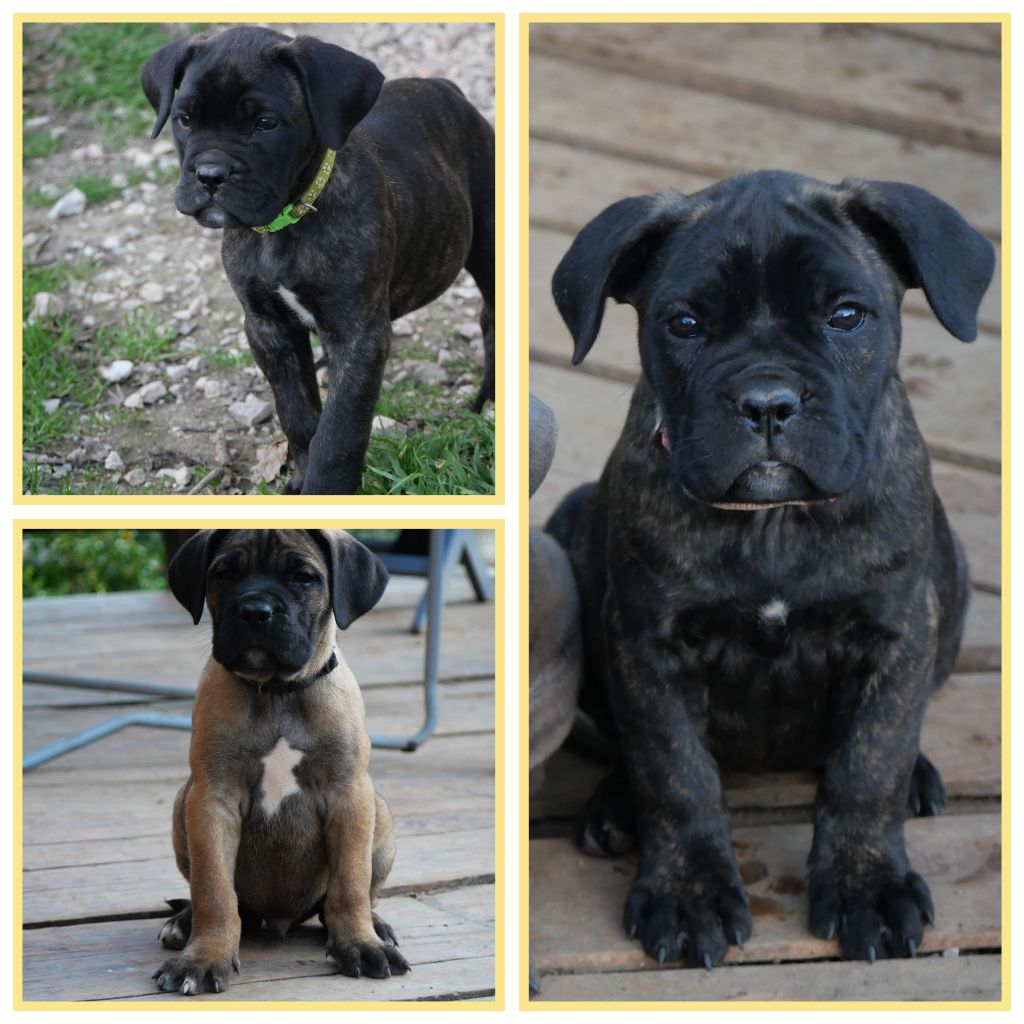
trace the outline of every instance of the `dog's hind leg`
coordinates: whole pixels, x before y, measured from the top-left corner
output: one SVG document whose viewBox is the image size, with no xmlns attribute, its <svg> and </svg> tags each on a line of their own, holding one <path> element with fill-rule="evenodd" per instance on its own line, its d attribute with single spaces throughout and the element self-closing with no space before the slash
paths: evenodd
<svg viewBox="0 0 1024 1024">
<path fill-rule="evenodd" d="M 489 214 L 485 214 L 474 226 L 474 235 L 470 252 L 465 265 L 467 270 L 474 279 L 481 293 L 483 305 L 480 317 L 484 354 L 484 375 L 480 389 L 472 406 L 472 411 L 481 412 L 487 400 L 495 400 L 495 241 L 493 202 L 492 194 Z"/>
<path fill-rule="evenodd" d="M 576 842 L 582 851 L 595 856 L 623 856 L 634 846 L 636 822 L 627 776 L 623 766 L 619 765 L 600 782 L 586 804 L 577 822 Z"/>
<path fill-rule="evenodd" d="M 914 816 L 938 816 L 946 805 L 946 796 L 941 776 L 938 770 L 924 754 L 919 752 L 911 777 L 908 796 L 908 807 Z"/>
</svg>

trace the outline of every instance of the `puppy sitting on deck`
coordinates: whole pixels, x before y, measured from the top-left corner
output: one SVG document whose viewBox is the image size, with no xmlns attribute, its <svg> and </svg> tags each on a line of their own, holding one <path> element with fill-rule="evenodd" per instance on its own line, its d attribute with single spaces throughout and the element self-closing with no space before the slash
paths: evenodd
<svg viewBox="0 0 1024 1024">
<path fill-rule="evenodd" d="M 808 879 L 809 929 L 851 959 L 915 955 L 935 914 L 927 884 L 912 868 L 904 837 L 905 814 L 936 815 L 945 802 L 940 773 L 919 748 L 926 701 L 956 664 L 969 595 L 968 565 L 932 482 L 929 457 L 899 372 L 901 302 L 907 288 L 921 288 L 942 326 L 963 342 L 975 339 L 977 312 L 995 265 L 992 245 L 942 200 L 913 185 L 852 178 L 834 186 L 788 172 L 762 171 L 727 179 L 691 196 L 670 192 L 624 199 L 603 211 L 580 232 L 554 274 L 554 299 L 575 341 L 574 364 L 595 344 L 608 298 L 636 308 L 642 372 L 622 434 L 599 480 L 570 494 L 547 526 L 570 555 L 581 597 L 586 666 L 581 704 L 614 740 L 618 760 L 583 812 L 578 839 L 587 852 L 618 855 L 635 845 L 640 863 L 622 915 L 625 928 L 659 964 L 679 959 L 709 968 L 751 935 L 752 919 L 732 848 L 719 768 L 751 772 L 820 769 Z"/>
<path fill-rule="evenodd" d="M 370 745 L 359 687 L 335 646 L 335 624 L 343 630 L 377 603 L 388 580 L 385 568 L 368 549 L 343 532 L 312 530 L 214 530 L 197 533 L 176 555 L 169 568 L 170 589 L 198 623 L 206 603 L 213 619 L 213 651 L 200 679 L 194 704 L 189 779 L 175 798 L 172 839 L 179 868 L 190 884 L 191 900 L 166 923 L 159 937 L 165 947 L 182 951 L 165 962 L 154 976 L 159 989 L 191 995 L 225 990 L 239 966 L 238 950 L 242 924 L 258 927 L 263 922 L 279 938 L 295 925 L 319 913 L 327 929 L 327 952 L 345 975 L 384 978 L 410 970 L 389 926 L 371 911 L 396 856 L 392 818 L 369 776 Z"/>
</svg>

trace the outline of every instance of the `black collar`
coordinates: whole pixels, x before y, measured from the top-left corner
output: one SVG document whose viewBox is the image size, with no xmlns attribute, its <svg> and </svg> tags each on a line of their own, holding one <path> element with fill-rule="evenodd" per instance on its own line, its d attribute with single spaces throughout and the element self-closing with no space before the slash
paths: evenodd
<svg viewBox="0 0 1024 1024">
<path fill-rule="evenodd" d="M 260 692 L 266 692 L 276 695 L 286 695 L 302 691 L 337 668 L 339 663 L 337 652 L 332 650 L 331 656 L 322 668 L 313 674 L 304 678 L 285 680 L 275 677 L 263 682 L 248 679 L 240 675 L 237 677 L 249 686 Z"/>
</svg>

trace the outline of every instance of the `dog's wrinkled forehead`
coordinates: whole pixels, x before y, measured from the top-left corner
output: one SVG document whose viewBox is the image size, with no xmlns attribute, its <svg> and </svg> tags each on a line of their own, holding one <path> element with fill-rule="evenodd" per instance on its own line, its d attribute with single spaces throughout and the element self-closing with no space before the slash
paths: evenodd
<svg viewBox="0 0 1024 1024">
<path fill-rule="evenodd" d="M 767 302 L 791 309 L 794 289 L 824 297 L 852 286 L 871 293 L 888 282 L 896 289 L 896 278 L 881 251 L 846 213 L 846 194 L 841 188 L 797 175 L 780 172 L 772 174 L 746 175 L 720 182 L 688 197 L 676 194 L 674 212 L 677 223 L 669 238 L 677 240 L 659 249 L 658 272 L 648 275 L 646 294 L 656 307 L 660 301 L 696 300 L 701 296 L 738 314 L 753 314 L 755 307 Z M 661 200 L 671 206 L 669 194 Z"/>
<path fill-rule="evenodd" d="M 280 59 L 280 48 L 290 42 L 288 37 L 274 31 L 258 29 L 254 30 L 230 30 L 202 42 L 185 70 L 179 90 L 178 104 L 201 102 L 209 104 L 212 110 L 230 110 L 245 97 L 255 94 L 262 98 L 286 99 L 297 104 L 302 102 L 301 86 L 294 73 Z"/>
<path fill-rule="evenodd" d="M 327 565 L 322 550 L 309 533 L 303 530 L 231 530 L 220 544 L 211 565 L 230 561 L 236 578 L 247 575 L 276 575 L 290 572 L 304 564 L 313 564 L 326 573 Z"/>
</svg>

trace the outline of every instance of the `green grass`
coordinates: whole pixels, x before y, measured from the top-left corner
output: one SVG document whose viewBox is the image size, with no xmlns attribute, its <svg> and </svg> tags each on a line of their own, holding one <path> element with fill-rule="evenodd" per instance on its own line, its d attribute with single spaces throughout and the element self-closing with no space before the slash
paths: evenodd
<svg viewBox="0 0 1024 1024">
<path fill-rule="evenodd" d="M 74 180 L 74 186 L 84 193 L 89 205 L 98 205 L 120 195 L 121 189 L 112 184 L 111 180 L 105 177 L 81 176 Z"/>
<path fill-rule="evenodd" d="M 208 364 L 212 369 L 223 372 L 236 370 L 253 364 L 251 354 L 246 350 L 218 348 L 206 350 L 202 353 Z"/>
<path fill-rule="evenodd" d="M 102 593 L 130 590 L 157 590 L 165 587 L 165 550 L 160 530 L 98 530 L 28 530 L 23 537 L 23 594 L 25 598 L 83 593 Z"/>
<path fill-rule="evenodd" d="M 23 161 L 46 158 L 52 155 L 60 148 L 61 138 L 48 129 L 44 128 L 27 132 L 23 138 Z"/>
<path fill-rule="evenodd" d="M 389 433 L 371 436 L 360 493 L 371 494 L 471 495 L 494 492 L 494 423 L 482 415 L 471 413 L 463 403 L 452 409 L 453 402 L 464 403 L 465 399 L 445 395 L 437 386 L 417 385 L 408 379 L 381 393 L 376 412 L 404 424 L 412 422 L 418 426 L 407 433 Z"/>
<path fill-rule="evenodd" d="M 95 341 L 96 350 L 105 357 L 132 360 L 136 363 L 155 359 L 167 352 L 176 336 L 174 331 L 161 331 L 152 313 L 142 309 L 136 309 L 119 323 L 105 325 L 98 330 Z"/>
<path fill-rule="evenodd" d="M 152 112 L 141 88 L 139 77 L 142 65 L 154 51 L 196 26 L 168 26 L 157 23 L 76 23 L 26 24 L 24 28 L 24 51 L 26 110 L 28 115 L 74 111 L 84 116 L 89 125 L 98 130 L 105 146 L 110 149 L 119 147 L 129 135 L 139 134 L 150 123 Z M 45 141 L 33 141 L 34 155 L 47 155 Z M 30 138 L 43 132 L 26 135 L 26 159 Z M 50 151 L 54 152 L 63 142 L 59 139 Z"/>
<path fill-rule="evenodd" d="M 63 316 L 52 321 L 27 324 L 23 331 L 23 444 L 28 449 L 44 448 L 80 430 L 84 416 L 90 424 L 105 423 L 108 410 L 99 405 L 107 386 L 99 375 L 99 365 L 104 359 L 127 358 L 137 361 L 153 359 L 166 351 L 174 337 L 172 332 L 160 331 L 151 313 L 137 309 L 120 323 L 101 327 L 94 338 L 79 338 L 73 317 Z M 26 266 L 23 275 L 23 317 L 27 317 L 39 292 L 57 292 L 71 279 L 88 275 L 95 269 L 90 262 L 76 264 L 60 264 L 50 267 Z M 61 407 L 52 415 L 43 410 L 43 401 L 58 397 L 62 399 Z M 113 410 L 114 419 L 128 412 Z M 35 493 L 29 487 L 31 479 L 25 482 L 29 493 Z M 35 482 L 38 487 L 38 468 L 35 472 Z"/>
</svg>

